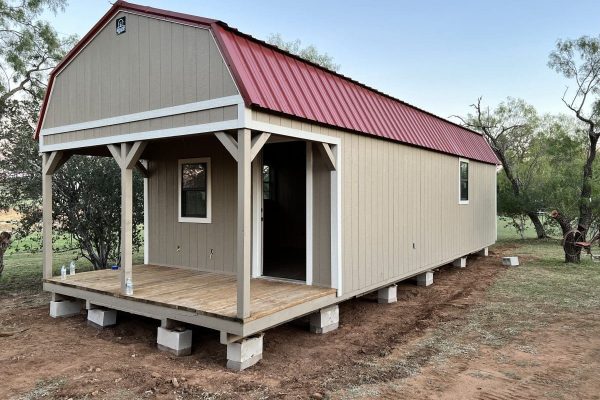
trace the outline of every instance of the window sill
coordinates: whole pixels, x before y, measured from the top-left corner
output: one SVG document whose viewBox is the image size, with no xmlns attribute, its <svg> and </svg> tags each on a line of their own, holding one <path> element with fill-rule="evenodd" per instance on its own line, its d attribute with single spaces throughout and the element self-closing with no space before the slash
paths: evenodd
<svg viewBox="0 0 600 400">
<path fill-rule="evenodd" d="M 195 223 L 210 224 L 211 222 L 211 218 L 201 218 L 183 217 L 179 217 L 178 220 L 178 222 L 183 223 Z"/>
<path fill-rule="evenodd" d="M 469 201 L 468 200 L 464 201 L 466 200 L 460 200 L 459 203 L 459 205 L 468 205 L 469 203 Z"/>
</svg>

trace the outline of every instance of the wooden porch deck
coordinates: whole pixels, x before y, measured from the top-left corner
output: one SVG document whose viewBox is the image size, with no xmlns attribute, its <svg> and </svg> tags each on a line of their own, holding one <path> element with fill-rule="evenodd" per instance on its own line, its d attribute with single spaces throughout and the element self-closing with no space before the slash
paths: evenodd
<svg viewBox="0 0 600 400">
<path fill-rule="evenodd" d="M 60 276 L 43 280 L 49 283 L 126 299 L 189 312 L 237 321 L 236 313 L 237 309 L 236 297 L 237 293 L 236 277 L 232 275 L 198 271 L 154 265 L 135 265 L 133 269 L 134 296 L 125 296 L 120 293 L 120 271 L 104 270 L 79 273 L 62 280 Z M 265 317 L 295 306 L 325 297 L 335 297 L 335 289 L 264 279 L 251 279 L 251 316 L 243 321 L 244 323 Z"/>
</svg>

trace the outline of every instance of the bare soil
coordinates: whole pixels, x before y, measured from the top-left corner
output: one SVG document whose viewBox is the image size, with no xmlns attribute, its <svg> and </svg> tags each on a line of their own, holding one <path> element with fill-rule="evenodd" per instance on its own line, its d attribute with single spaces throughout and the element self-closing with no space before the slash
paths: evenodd
<svg viewBox="0 0 600 400">
<path fill-rule="evenodd" d="M 274 398 L 476 398 L 484 399 L 577 398 L 597 399 L 600 392 L 600 315 L 591 315 L 586 318 L 565 316 L 544 327 L 525 334 L 527 340 L 500 347 L 485 347 L 466 355 L 451 353 L 442 363 L 432 347 L 422 346 L 440 324 L 450 322 L 460 324 L 465 321 L 471 308 L 485 301 L 486 290 L 504 270 L 498 258 L 509 248 L 495 247 L 489 258 L 470 258 L 467 269 L 444 267 L 435 273 L 433 286 L 424 289 L 410 282 L 399 285 L 399 302 L 383 306 L 368 296 L 345 302 L 340 307 L 340 329 L 325 335 L 309 334 L 307 320 L 295 321 L 265 332 L 264 360 L 240 374 L 225 369 L 226 347 L 220 344 L 217 331 L 194 329 L 192 356 L 178 358 L 157 350 L 155 340 L 157 321 L 120 313 L 118 326 L 101 330 L 88 326 L 84 314 L 56 321 L 48 316 L 47 294 L 0 296 L 0 332 L 9 332 L 8 336 L 0 338 L 0 398 L 115 399 L 149 398 L 153 399 Z"/>
</svg>

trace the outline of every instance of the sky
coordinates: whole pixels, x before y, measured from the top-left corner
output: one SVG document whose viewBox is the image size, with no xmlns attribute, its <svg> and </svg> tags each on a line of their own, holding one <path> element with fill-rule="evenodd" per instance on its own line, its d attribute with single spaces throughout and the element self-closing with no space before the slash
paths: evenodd
<svg viewBox="0 0 600 400">
<path fill-rule="evenodd" d="M 445 118 L 454 115 L 465 115 L 478 97 L 482 96 L 484 104 L 494 106 L 508 97 L 522 98 L 544 113 L 568 112 L 560 99 L 570 83 L 547 66 L 548 54 L 554 49 L 557 38 L 574 38 L 584 35 L 599 36 L 600 30 L 597 17 L 600 13 L 600 1 L 574 0 L 569 1 L 547 0 L 494 0 L 422 0 L 418 1 L 390 0 L 310 0 L 294 1 L 272 0 L 138 0 L 140 4 L 223 20 L 231 26 L 260 39 L 265 39 L 272 33 L 280 33 L 285 40 L 300 39 L 304 45 L 313 44 L 321 51 L 328 53 L 341 68 L 339 72 L 369 86 Z M 60 33 L 83 36 L 111 6 L 108 0 L 72 0 L 63 13 L 46 15 Z"/>
</svg>

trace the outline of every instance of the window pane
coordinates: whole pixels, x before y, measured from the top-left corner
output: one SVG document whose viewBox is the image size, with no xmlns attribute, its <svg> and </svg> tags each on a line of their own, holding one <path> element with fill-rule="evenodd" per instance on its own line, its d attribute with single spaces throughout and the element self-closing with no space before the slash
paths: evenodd
<svg viewBox="0 0 600 400">
<path fill-rule="evenodd" d="M 460 176 L 461 180 L 467 180 L 468 178 L 468 165 L 470 165 L 466 162 L 461 162 L 460 165 Z"/>
<path fill-rule="evenodd" d="M 186 191 L 184 190 L 182 194 L 182 216 L 185 217 L 206 218 L 206 214 L 207 210 L 206 205 L 206 192 L 204 191 L 190 190 Z"/>
<path fill-rule="evenodd" d="M 467 201 L 468 199 L 468 181 L 466 180 L 461 180 L 461 184 L 460 199 L 462 201 Z"/>
<path fill-rule="evenodd" d="M 193 164 L 182 164 L 182 189 L 206 189 L 206 175 L 207 163 L 195 163 Z"/>
</svg>

